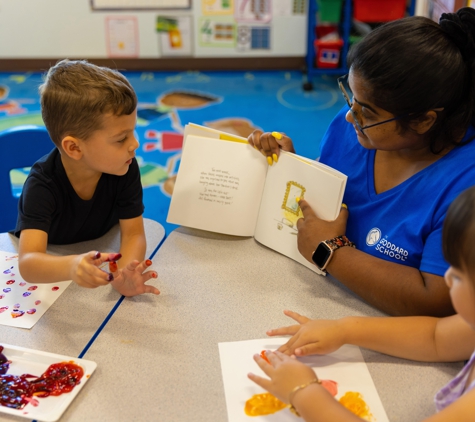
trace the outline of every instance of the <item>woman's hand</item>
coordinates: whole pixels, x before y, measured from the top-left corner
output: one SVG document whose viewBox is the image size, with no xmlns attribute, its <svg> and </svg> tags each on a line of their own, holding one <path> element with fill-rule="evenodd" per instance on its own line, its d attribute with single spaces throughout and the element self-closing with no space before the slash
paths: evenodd
<svg viewBox="0 0 475 422">
<path fill-rule="evenodd" d="M 310 262 L 312 262 L 312 254 L 321 241 L 332 239 L 338 236 L 345 235 L 348 216 L 348 210 L 342 206 L 339 216 L 333 221 L 326 221 L 319 218 L 317 216 L 306 200 L 302 199 L 298 202 L 304 218 L 300 218 L 297 222 L 297 226 L 298 232 L 297 237 L 298 251 Z"/>
<path fill-rule="evenodd" d="M 247 374 L 250 379 L 257 384 L 285 403 L 289 403 L 289 397 L 294 388 L 300 385 L 310 382 L 316 378 L 314 371 L 306 365 L 278 351 L 273 352 L 267 351 L 266 356 L 269 360 L 271 364 L 267 363 L 259 354 L 254 355 L 254 359 L 258 365 L 270 379 L 267 379 L 251 373 Z"/>
<path fill-rule="evenodd" d="M 128 297 L 139 295 L 145 293 L 150 293 L 158 295 L 160 293 L 158 289 L 152 286 L 144 284 L 150 279 L 159 277 L 155 271 L 148 271 L 144 272 L 148 267 L 152 265 L 152 261 L 148 259 L 140 263 L 136 260 L 132 261 L 125 267 L 119 270 L 116 263 L 110 263 L 110 269 L 113 276 L 112 286 L 121 294 Z"/>
<path fill-rule="evenodd" d="M 329 354 L 339 349 L 345 342 L 345 332 L 343 328 L 342 320 L 312 320 L 295 312 L 286 310 L 284 314 L 290 317 L 300 324 L 269 330 L 266 335 L 275 336 L 292 335 L 291 339 L 285 344 L 279 347 L 278 351 L 287 355 L 295 355 L 299 357 L 315 354 Z"/>
<path fill-rule="evenodd" d="M 267 159 L 270 166 L 273 162 L 277 162 L 280 154 L 280 149 L 293 153 L 295 152 L 291 138 L 280 132 L 264 133 L 260 130 L 255 130 L 249 135 L 248 140 L 249 144 L 260 151 Z"/>
</svg>

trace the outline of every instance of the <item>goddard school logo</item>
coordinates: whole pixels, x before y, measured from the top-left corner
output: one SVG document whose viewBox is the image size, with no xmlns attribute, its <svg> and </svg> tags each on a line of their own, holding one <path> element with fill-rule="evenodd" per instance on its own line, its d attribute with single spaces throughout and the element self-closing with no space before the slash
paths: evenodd
<svg viewBox="0 0 475 422">
<path fill-rule="evenodd" d="M 382 254 L 394 259 L 402 261 L 406 261 L 408 257 L 408 251 L 398 246 L 394 243 L 390 242 L 386 237 L 382 238 L 381 230 L 378 228 L 372 228 L 368 233 L 366 237 L 366 242 L 368 246 L 374 246 L 377 251 Z"/>
<path fill-rule="evenodd" d="M 380 229 L 376 228 L 372 228 L 368 233 L 366 237 L 366 244 L 369 246 L 373 246 L 379 241 L 381 237 L 381 233 Z"/>
</svg>

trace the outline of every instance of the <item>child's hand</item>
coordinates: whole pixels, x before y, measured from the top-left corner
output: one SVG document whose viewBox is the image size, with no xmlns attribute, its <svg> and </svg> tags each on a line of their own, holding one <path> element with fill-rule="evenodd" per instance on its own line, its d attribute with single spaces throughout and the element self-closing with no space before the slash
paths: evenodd
<svg viewBox="0 0 475 422">
<path fill-rule="evenodd" d="M 280 149 L 293 153 L 295 152 L 291 138 L 287 137 L 286 135 L 279 132 L 265 133 L 259 130 L 255 130 L 248 138 L 249 144 L 260 151 L 267 158 L 269 165 L 278 161 L 278 157 L 280 153 Z"/>
<path fill-rule="evenodd" d="M 297 313 L 285 310 L 284 314 L 290 317 L 300 324 L 271 330 L 266 333 L 270 336 L 292 335 L 292 338 L 285 344 L 280 347 L 278 351 L 287 355 L 305 356 L 313 354 L 327 354 L 337 350 L 345 343 L 344 336 L 344 331 L 341 327 L 341 320 L 312 320 Z"/>
<path fill-rule="evenodd" d="M 306 365 L 278 351 L 274 352 L 267 351 L 266 355 L 271 364 L 267 363 L 259 354 L 254 355 L 254 359 L 259 366 L 270 379 L 263 378 L 252 373 L 248 373 L 248 377 L 257 384 L 285 403 L 289 403 L 289 396 L 295 387 L 310 382 L 316 378 L 314 371 Z"/>
<path fill-rule="evenodd" d="M 88 288 L 94 288 L 109 284 L 113 277 L 109 272 L 106 272 L 98 267 L 109 260 L 109 254 L 105 253 L 101 254 L 100 252 L 93 251 L 81 255 L 77 255 L 71 268 L 71 279 L 79 285 Z"/>
<path fill-rule="evenodd" d="M 114 262 L 110 264 L 112 274 L 114 278 L 111 284 L 121 294 L 128 297 L 147 293 L 159 294 L 160 293 L 158 289 L 152 286 L 144 284 L 150 279 L 159 277 L 155 271 L 150 271 L 144 272 L 152 263 L 152 261 L 148 259 L 139 264 L 139 261 L 135 260 L 131 262 L 125 267 L 119 270 Z"/>
</svg>

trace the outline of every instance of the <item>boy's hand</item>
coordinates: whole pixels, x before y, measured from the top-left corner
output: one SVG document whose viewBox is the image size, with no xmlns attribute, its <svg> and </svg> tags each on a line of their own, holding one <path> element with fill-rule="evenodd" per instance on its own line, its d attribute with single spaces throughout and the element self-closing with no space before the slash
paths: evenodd
<svg viewBox="0 0 475 422">
<path fill-rule="evenodd" d="M 287 355 L 295 355 L 300 357 L 315 354 L 327 354 L 335 351 L 345 344 L 344 333 L 341 320 L 312 320 L 297 313 L 285 310 L 284 314 L 290 317 L 300 324 L 296 325 L 269 330 L 266 335 L 273 336 L 292 335 L 292 338 L 285 344 L 277 350 Z"/>
<path fill-rule="evenodd" d="M 272 352 L 267 351 L 266 356 L 269 360 L 271 364 L 267 363 L 259 354 L 254 355 L 254 359 L 259 366 L 270 379 L 267 379 L 251 373 L 247 374 L 250 379 L 263 388 L 282 401 L 288 404 L 290 394 L 295 387 L 310 382 L 316 378 L 314 371 L 306 365 L 278 351 Z"/>
<path fill-rule="evenodd" d="M 139 295 L 145 293 L 152 293 L 157 295 L 160 293 L 158 289 L 153 286 L 144 284 L 150 279 L 159 277 L 155 271 L 150 271 L 144 272 L 148 267 L 152 265 L 152 261 L 147 259 L 140 264 L 139 261 L 135 260 L 131 262 L 125 267 L 121 269 L 117 269 L 117 264 L 111 262 L 110 267 L 111 271 L 114 278 L 111 284 L 119 293 L 127 297 Z"/>
<path fill-rule="evenodd" d="M 273 162 L 277 162 L 280 154 L 280 149 L 293 153 L 295 152 L 291 138 L 280 132 L 264 133 L 260 130 L 255 130 L 249 135 L 248 140 L 249 144 L 261 152 L 267 159 L 270 166 Z"/>
<path fill-rule="evenodd" d="M 93 251 L 77 256 L 71 269 L 71 279 L 79 285 L 88 288 L 94 288 L 109 284 L 113 278 L 112 274 L 106 272 L 99 268 L 103 263 L 109 261 L 109 255 L 118 255 L 116 254 L 110 254 Z"/>
</svg>

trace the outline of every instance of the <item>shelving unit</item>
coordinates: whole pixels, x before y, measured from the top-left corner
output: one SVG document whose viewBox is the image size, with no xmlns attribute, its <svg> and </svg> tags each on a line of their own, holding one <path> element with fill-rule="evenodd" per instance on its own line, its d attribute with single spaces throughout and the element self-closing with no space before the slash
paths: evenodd
<svg viewBox="0 0 475 422">
<path fill-rule="evenodd" d="M 348 69 L 346 66 L 346 57 L 349 49 L 350 37 L 350 33 L 352 25 L 352 0 L 344 0 L 342 7 L 342 19 L 340 20 L 339 27 L 340 34 L 344 42 L 340 55 L 340 66 L 336 68 L 317 68 L 315 64 L 316 59 L 316 55 L 314 47 L 314 41 L 316 37 L 315 30 L 317 23 L 316 15 L 318 10 L 316 0 L 309 0 L 308 7 L 308 33 L 307 46 L 306 67 L 305 72 L 307 77 L 303 86 L 304 90 L 313 90 L 312 77 L 316 75 L 328 74 L 341 75 L 348 73 Z M 409 15 L 414 15 L 416 4 L 416 0 L 411 0 L 408 11 Z"/>
</svg>

